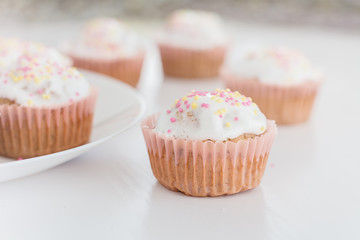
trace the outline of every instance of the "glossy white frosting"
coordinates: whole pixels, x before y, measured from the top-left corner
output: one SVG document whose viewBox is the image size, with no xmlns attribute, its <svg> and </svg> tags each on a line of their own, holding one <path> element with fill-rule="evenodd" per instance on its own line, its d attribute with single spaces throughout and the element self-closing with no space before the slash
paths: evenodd
<svg viewBox="0 0 360 240">
<path fill-rule="evenodd" d="M 189 10 L 179 10 L 171 14 L 164 29 L 158 34 L 158 40 L 160 43 L 169 44 L 174 46 L 190 48 L 210 48 L 215 46 L 227 44 L 228 38 L 223 28 L 223 23 L 221 17 L 215 13 L 203 11 Z"/>
<path fill-rule="evenodd" d="M 22 40 L 14 38 L 0 38 L 0 69 L 3 69 L 14 63 L 19 57 L 24 56 L 36 57 L 37 58 L 42 58 L 56 62 L 62 65 L 68 66 L 72 66 L 72 61 L 66 56 L 62 54 L 54 48 L 47 47 L 39 43 L 29 42 Z"/>
<path fill-rule="evenodd" d="M 308 59 L 301 53 L 293 49 L 285 47 L 276 47 L 254 46 L 249 47 L 238 47 L 230 51 L 230 55 L 225 64 L 225 69 L 231 73 L 241 78 L 255 79 L 264 83 L 273 84 L 288 85 L 301 83 L 307 81 L 315 81 L 321 79 L 322 75 L 320 71 L 314 68 Z"/>
<path fill-rule="evenodd" d="M 165 111 L 160 113 L 154 131 L 157 133 L 177 138 L 187 138 L 195 140 L 217 140 L 222 141 L 238 137 L 246 133 L 259 135 L 265 131 L 267 126 L 266 121 L 266 117 L 261 112 L 256 104 L 252 102 L 250 98 L 244 96 L 237 92 L 231 92 L 229 89 L 223 90 L 218 89 L 213 92 L 207 92 L 193 91 L 175 102 L 173 106 Z"/>
<path fill-rule="evenodd" d="M 0 98 L 4 98 L 9 99 L 22 106 L 36 106 L 38 107 L 68 104 L 81 99 L 89 95 L 90 91 L 90 86 L 86 79 L 74 67 L 62 66 L 49 60 L 46 60 L 42 58 L 33 58 L 26 56 L 20 58 L 9 66 L 6 70 L 0 71 Z"/>
<path fill-rule="evenodd" d="M 66 43 L 63 47 L 65 52 L 68 52 L 72 55 L 85 58 L 106 59 L 112 59 L 122 57 L 131 57 L 136 55 L 143 51 L 143 44 L 135 32 L 131 30 L 121 22 L 119 20 L 112 18 L 97 18 L 88 22 L 85 26 L 78 39 Z"/>
</svg>

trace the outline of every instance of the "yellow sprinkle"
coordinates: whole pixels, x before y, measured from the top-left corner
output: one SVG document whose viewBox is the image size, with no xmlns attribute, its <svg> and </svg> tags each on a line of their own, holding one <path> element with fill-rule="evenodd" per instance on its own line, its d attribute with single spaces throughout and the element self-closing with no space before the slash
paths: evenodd
<svg viewBox="0 0 360 240">
<path fill-rule="evenodd" d="M 243 101 L 246 101 L 246 98 L 245 97 L 241 97 L 242 102 Z"/>
<path fill-rule="evenodd" d="M 227 127 L 231 127 L 231 123 L 230 122 L 226 122 L 225 125 Z"/>
<path fill-rule="evenodd" d="M 220 111 L 222 112 L 220 113 L 226 113 L 227 109 L 226 111 L 226 108 L 222 108 Z"/>
<path fill-rule="evenodd" d="M 42 94 L 42 98 L 46 100 L 48 100 L 52 97 L 48 94 Z"/>
<path fill-rule="evenodd" d="M 187 99 L 187 96 L 185 96 L 181 99 L 184 101 L 188 100 Z"/>
<path fill-rule="evenodd" d="M 212 96 L 211 99 L 214 100 L 217 98 L 214 96 Z"/>
<path fill-rule="evenodd" d="M 240 106 L 242 105 L 238 102 L 236 102 L 235 105 L 239 107 Z"/>
<path fill-rule="evenodd" d="M 33 101 L 32 100 L 28 100 L 27 103 L 30 107 L 33 103 Z"/>
<path fill-rule="evenodd" d="M 224 101 L 220 98 L 216 100 L 218 103 L 222 103 Z"/>
<path fill-rule="evenodd" d="M 63 76 L 63 79 L 65 80 L 69 79 L 65 76 Z"/>
<path fill-rule="evenodd" d="M 265 131 L 265 127 L 263 126 L 259 129 L 263 132 Z"/>
<path fill-rule="evenodd" d="M 193 102 L 192 104 L 191 102 L 191 107 L 194 109 L 198 108 L 197 107 L 197 103 Z"/>
<path fill-rule="evenodd" d="M 255 108 L 254 113 L 256 115 L 258 115 L 258 112 Z"/>
<path fill-rule="evenodd" d="M 177 104 L 179 100 L 177 99 L 175 99 L 175 104 Z"/>
<path fill-rule="evenodd" d="M 194 100 L 198 100 L 200 97 L 197 95 L 195 95 L 194 98 Z"/>
<path fill-rule="evenodd" d="M 225 89 L 226 92 L 230 92 L 231 90 L 228 88 Z"/>
<path fill-rule="evenodd" d="M 220 88 L 216 88 L 216 90 L 218 93 L 221 89 Z"/>
<path fill-rule="evenodd" d="M 174 104 L 169 107 L 173 108 L 175 107 L 175 106 Z"/>
</svg>

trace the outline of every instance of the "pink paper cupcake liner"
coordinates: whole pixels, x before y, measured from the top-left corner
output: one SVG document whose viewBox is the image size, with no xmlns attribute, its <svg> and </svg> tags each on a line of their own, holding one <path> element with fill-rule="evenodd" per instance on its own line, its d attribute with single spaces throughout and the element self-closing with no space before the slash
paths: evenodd
<svg viewBox="0 0 360 240">
<path fill-rule="evenodd" d="M 268 128 L 264 134 L 251 138 L 234 141 L 205 141 L 167 137 L 153 132 L 158 115 L 152 115 L 144 120 L 141 125 L 154 175 L 161 184 L 170 190 L 183 192 L 187 195 L 196 196 L 215 196 L 232 194 L 254 188 L 260 184 L 266 165 L 269 154 L 274 138 L 277 133 L 276 125 L 274 121 L 267 121 Z"/>
<path fill-rule="evenodd" d="M 141 53 L 133 57 L 122 58 L 112 59 L 111 60 L 94 58 L 85 58 L 78 56 L 70 55 L 74 63 L 75 67 L 86 69 L 101 73 L 115 78 L 120 80 L 134 87 L 137 85 L 140 79 L 144 58 L 144 52 Z"/>
<path fill-rule="evenodd" d="M 0 155 L 16 159 L 20 158 L 24 159 L 52 153 L 75 147 L 87 143 L 90 137 L 92 126 L 92 122 L 97 94 L 96 90 L 92 89 L 89 96 L 81 100 L 61 106 L 53 107 L 41 107 L 43 108 L 19 106 L 15 104 L 10 105 L 6 104 L 0 105 Z"/>
<path fill-rule="evenodd" d="M 163 68 L 165 75 L 174 77 L 189 78 L 204 78 L 215 77 L 219 75 L 219 69 L 224 61 L 227 45 L 214 47 L 209 49 L 190 49 L 182 48 L 164 44 L 158 44 L 162 61 Z"/>
<path fill-rule="evenodd" d="M 227 87 L 235 91 L 238 91 L 247 96 L 251 97 L 268 119 L 272 119 L 275 120 L 277 124 L 292 124 L 304 122 L 308 120 L 312 110 L 315 98 L 316 98 L 319 88 L 322 82 L 321 80 L 315 81 L 309 81 L 296 85 L 284 86 L 273 84 L 265 84 L 255 79 L 246 79 L 231 75 L 226 70 L 222 69 L 220 74 L 222 79 Z"/>
</svg>

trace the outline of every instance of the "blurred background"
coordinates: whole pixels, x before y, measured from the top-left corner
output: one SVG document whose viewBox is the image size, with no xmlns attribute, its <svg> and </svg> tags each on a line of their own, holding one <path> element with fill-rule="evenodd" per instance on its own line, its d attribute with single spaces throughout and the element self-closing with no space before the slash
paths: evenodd
<svg viewBox="0 0 360 240">
<path fill-rule="evenodd" d="M 162 18 L 174 10 L 181 8 L 189 8 L 210 10 L 215 11 L 230 19 L 253 22 L 264 23 L 291 24 L 297 24 L 327 27 L 333 27 L 350 30 L 358 30 L 360 26 L 360 0 L 220 0 L 199 0 L 195 1 L 189 0 L 103 0 L 10 0 L 0 0 L 0 19 L 3 25 L 9 22 L 27 22 L 48 21 L 52 22 L 70 20 L 81 20 L 99 16 L 107 16 L 127 18 L 135 18 L 144 17 L 152 19 Z"/>
</svg>

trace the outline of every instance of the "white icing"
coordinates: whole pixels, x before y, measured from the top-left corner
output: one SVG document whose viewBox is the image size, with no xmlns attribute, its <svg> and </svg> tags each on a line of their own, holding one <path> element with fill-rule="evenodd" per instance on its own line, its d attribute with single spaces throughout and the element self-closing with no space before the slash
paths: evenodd
<svg viewBox="0 0 360 240">
<path fill-rule="evenodd" d="M 131 57 L 136 55 L 143 51 L 143 45 L 136 33 L 125 26 L 124 24 L 117 20 L 112 18 L 98 18 L 88 22 L 85 26 L 80 36 L 75 40 L 65 43 L 64 48 L 65 52 L 68 52 L 72 55 L 85 58 L 95 58 L 112 59 L 122 57 Z"/>
<path fill-rule="evenodd" d="M 90 85 L 82 75 L 73 67 L 62 66 L 49 60 L 46 60 L 42 58 L 20 57 L 5 70 L 0 72 L 0 98 L 5 98 L 14 101 L 18 104 L 24 106 L 50 106 L 66 104 L 79 100 L 89 95 L 90 91 Z"/>
<path fill-rule="evenodd" d="M 298 51 L 284 47 L 265 47 L 254 46 L 250 47 L 236 48 L 230 52 L 230 55 L 225 64 L 227 70 L 231 73 L 241 78 L 252 79 L 256 79 L 264 83 L 273 84 L 289 85 L 301 83 L 307 81 L 315 81 L 320 79 L 322 75 L 320 71 L 314 68 L 306 57 Z"/>
<path fill-rule="evenodd" d="M 252 103 L 251 99 L 244 96 L 237 92 L 232 92 L 229 90 L 217 90 L 213 92 L 192 92 L 186 95 L 186 97 L 177 101 L 171 108 L 161 113 L 157 121 L 154 131 L 160 134 L 177 138 L 187 138 L 195 140 L 217 140 L 222 141 L 238 137 L 246 133 L 260 135 L 266 130 L 266 117 L 261 112 L 256 104 Z"/>
<path fill-rule="evenodd" d="M 23 56 L 27 56 L 47 59 L 58 63 L 62 65 L 71 66 L 73 62 L 69 58 L 62 54 L 54 48 L 47 47 L 43 45 L 38 43 L 29 42 L 19 39 L 11 38 L 9 39 L 0 39 L 0 69 L 6 68 L 15 62 L 19 57 Z"/>
<path fill-rule="evenodd" d="M 178 10 L 170 16 L 164 29 L 159 33 L 158 40 L 160 43 L 169 44 L 174 46 L 192 48 L 210 48 L 215 46 L 227 44 L 228 38 L 223 28 L 223 23 L 220 16 L 211 12 L 191 10 Z"/>
</svg>

